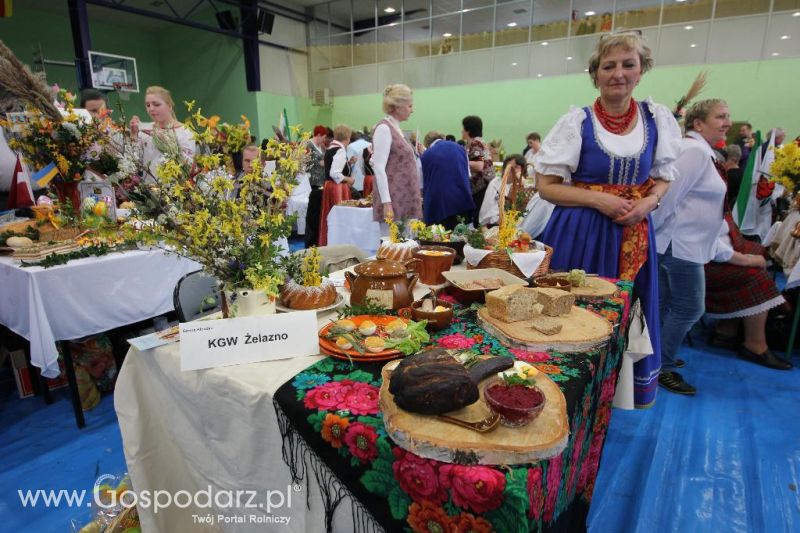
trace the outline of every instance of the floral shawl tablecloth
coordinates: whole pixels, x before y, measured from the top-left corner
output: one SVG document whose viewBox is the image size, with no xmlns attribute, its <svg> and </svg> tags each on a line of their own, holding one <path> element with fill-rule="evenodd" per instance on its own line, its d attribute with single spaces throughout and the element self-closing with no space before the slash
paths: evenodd
<svg viewBox="0 0 800 533">
<path fill-rule="evenodd" d="M 584 529 L 609 418 L 628 326 L 632 284 L 619 280 L 617 296 L 598 304 L 580 304 L 604 315 L 616 326 L 609 346 L 583 353 L 531 352 L 504 347 L 476 324 L 475 310 L 456 305 L 456 319 L 450 328 L 432 336 L 432 344 L 514 357 L 533 363 L 560 386 L 566 398 L 570 431 L 567 448 L 558 456 L 538 463 L 500 467 L 455 465 L 424 459 L 397 447 L 387 436 L 378 407 L 378 393 L 381 382 L 380 371 L 384 363 L 353 364 L 328 358 L 308 368 L 276 391 L 275 403 L 284 443 L 283 456 L 298 482 L 313 472 L 322 493 L 328 530 L 336 507 L 345 496 L 351 496 L 354 523 L 358 530 L 410 531 L 435 533 L 478 532 L 568 531 Z"/>
</svg>

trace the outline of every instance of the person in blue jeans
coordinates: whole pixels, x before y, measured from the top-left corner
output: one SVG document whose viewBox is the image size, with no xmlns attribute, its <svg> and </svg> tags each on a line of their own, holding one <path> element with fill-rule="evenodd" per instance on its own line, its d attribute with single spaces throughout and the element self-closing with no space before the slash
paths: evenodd
<svg viewBox="0 0 800 533">
<path fill-rule="evenodd" d="M 662 363 L 659 384 L 664 388 L 677 394 L 694 395 L 697 389 L 684 380 L 677 368 L 684 366 L 684 362 L 676 357 L 680 346 L 688 332 L 704 313 L 705 289 L 704 264 L 712 260 L 728 260 L 733 250 L 723 244 L 720 237 L 727 233 L 727 225 L 721 220 L 726 194 L 726 184 L 719 176 L 716 155 L 711 146 L 724 139 L 731 124 L 728 106 L 723 100 L 711 99 L 694 103 L 685 116 L 686 136 L 682 139 L 681 154 L 675 162 L 676 178 L 653 215 L 658 255 L 660 322 Z"/>
</svg>

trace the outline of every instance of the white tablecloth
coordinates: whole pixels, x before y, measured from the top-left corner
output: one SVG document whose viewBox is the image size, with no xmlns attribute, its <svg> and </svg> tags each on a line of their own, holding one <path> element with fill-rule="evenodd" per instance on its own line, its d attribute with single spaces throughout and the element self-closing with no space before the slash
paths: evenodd
<svg viewBox="0 0 800 533">
<path fill-rule="evenodd" d="M 272 398 L 279 387 L 304 369 L 320 360 L 322 355 L 187 372 L 180 371 L 179 344 L 172 344 L 143 352 L 130 349 L 119 375 L 115 391 L 115 407 L 119 422 L 129 474 L 136 491 L 188 491 L 192 494 L 210 488 L 215 493 L 224 490 L 257 490 L 257 501 L 266 501 L 267 492 L 280 490 L 285 494 L 292 483 L 290 472 L 282 457 L 282 440 Z M 152 509 L 138 508 L 143 532 L 209 531 L 264 531 L 319 532 L 325 530 L 323 505 L 311 470 L 305 473 L 307 482 L 292 497 L 292 506 L 271 511 L 274 515 L 291 517 L 289 525 L 215 524 L 197 524 L 193 515 L 203 516 L 220 512 L 247 517 L 266 514 L 264 509 L 234 509 L 226 511 L 173 506 L 155 513 Z M 334 531 L 354 531 L 350 504 L 347 499 L 334 515 Z M 336 315 L 333 311 L 319 315 L 319 327 Z M 422 297 L 428 290 L 419 286 L 415 291 L 415 298 Z M 310 509 L 306 507 L 306 490 L 310 491 Z M 331 274 L 333 278 L 343 278 L 343 271 Z M 349 303 L 349 293 L 339 288 L 345 299 Z"/>
<path fill-rule="evenodd" d="M 59 373 L 56 341 L 84 337 L 162 314 L 173 309 L 173 291 L 176 283 L 185 274 L 200 268 L 197 263 L 159 250 L 143 251 L 139 250 L 71 261 L 65 265 L 48 268 L 19 266 L 19 262 L 6 257 L 0 259 L 0 293 L 2 297 L 0 308 L 0 322 L 30 342 L 32 363 L 47 377 L 57 377 Z"/>
<path fill-rule="evenodd" d="M 328 225 L 328 245 L 339 244 L 353 244 L 371 255 L 375 254 L 380 244 L 381 232 L 381 225 L 373 220 L 373 209 L 341 206 L 334 206 L 329 213 L 327 221 Z"/>
<path fill-rule="evenodd" d="M 309 202 L 309 197 L 311 190 L 308 175 L 304 173 L 298 176 L 298 185 L 293 189 L 292 193 L 287 202 L 286 213 L 288 215 L 297 214 L 297 223 L 296 221 L 297 233 L 304 236 L 305 231 L 306 215 Z"/>
</svg>

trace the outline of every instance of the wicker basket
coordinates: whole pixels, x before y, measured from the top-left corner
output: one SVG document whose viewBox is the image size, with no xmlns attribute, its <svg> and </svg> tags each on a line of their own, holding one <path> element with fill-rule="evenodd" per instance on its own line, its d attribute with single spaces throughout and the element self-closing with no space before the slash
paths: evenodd
<svg viewBox="0 0 800 533">
<path fill-rule="evenodd" d="M 492 251 L 481 260 L 476 267 L 466 261 L 467 270 L 477 269 L 498 268 L 522 279 L 528 279 L 518 268 L 513 262 L 508 252 L 504 250 L 502 251 Z M 549 271 L 551 258 L 553 253 L 553 248 L 545 244 L 545 258 L 539 266 L 533 273 L 532 277 L 540 276 L 545 274 Z"/>
<path fill-rule="evenodd" d="M 76 227 L 55 228 L 50 225 L 44 225 L 39 228 L 39 241 L 44 242 L 70 240 L 76 238 L 83 230 Z"/>
<path fill-rule="evenodd" d="M 492 251 L 481 260 L 476 267 L 466 262 L 468 270 L 490 268 L 497 268 L 510 273 L 522 279 L 528 279 L 517 267 L 513 262 L 508 252 L 504 250 L 500 251 Z M 503 225 L 505 214 L 505 191 L 510 172 L 510 165 L 503 176 L 500 187 L 499 204 L 499 226 Z M 553 248 L 544 243 L 545 253 L 545 258 L 539 266 L 533 273 L 532 277 L 540 276 L 545 274 L 549 271 L 551 258 L 553 254 Z"/>
</svg>

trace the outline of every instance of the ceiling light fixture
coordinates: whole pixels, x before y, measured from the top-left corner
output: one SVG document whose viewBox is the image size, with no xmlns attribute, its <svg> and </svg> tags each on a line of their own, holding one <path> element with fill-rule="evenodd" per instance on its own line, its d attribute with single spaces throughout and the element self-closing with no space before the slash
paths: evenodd
<svg viewBox="0 0 800 533">
<path fill-rule="evenodd" d="M 691 25 L 687 25 L 683 27 L 685 28 L 684 29 L 688 31 L 692 30 L 694 27 Z"/>
<path fill-rule="evenodd" d="M 386 7 L 384 10 L 385 13 L 395 13 L 396 11 L 396 9 L 392 7 Z"/>
<path fill-rule="evenodd" d="M 442 36 L 446 38 L 452 37 L 452 33 L 446 32 L 448 33 L 443 33 Z"/>
<path fill-rule="evenodd" d="M 797 11 L 792 14 L 793 17 L 800 17 L 800 11 Z"/>
<path fill-rule="evenodd" d="M 691 43 L 690 46 L 690 48 L 695 48 L 697 45 L 695 43 Z"/>
<path fill-rule="evenodd" d="M 566 59 L 567 60 L 569 61 L 573 59 L 573 57 L 571 56 L 567 56 Z"/>
<path fill-rule="evenodd" d="M 549 42 L 547 41 L 543 41 L 541 44 L 541 46 L 548 46 L 549 44 Z"/>
<path fill-rule="evenodd" d="M 541 78 L 542 76 L 541 72 L 540 74 L 539 72 L 537 75 L 538 78 Z"/>
<path fill-rule="evenodd" d="M 778 52 L 773 52 L 770 54 L 774 57 L 776 57 L 780 55 L 780 53 Z"/>
<path fill-rule="evenodd" d="M 518 63 L 516 62 L 512 62 L 511 65 L 513 66 L 517 66 Z"/>
<path fill-rule="evenodd" d="M 509 27 L 516 27 L 517 25 L 517 23 L 515 22 L 510 22 L 506 25 Z"/>
<path fill-rule="evenodd" d="M 596 15 L 596 12 L 594 11 L 586 11 L 585 14 L 587 17 Z"/>
<path fill-rule="evenodd" d="M 786 40 L 790 39 L 790 35 L 781 35 L 780 38 L 782 40 Z"/>
</svg>

